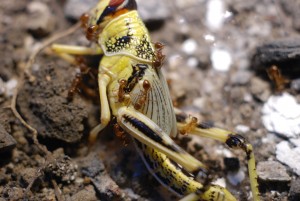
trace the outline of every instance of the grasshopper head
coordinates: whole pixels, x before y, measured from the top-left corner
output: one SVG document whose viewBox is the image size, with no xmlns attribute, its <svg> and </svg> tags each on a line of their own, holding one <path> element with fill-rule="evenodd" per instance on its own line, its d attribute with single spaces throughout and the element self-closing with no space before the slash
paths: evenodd
<svg viewBox="0 0 300 201">
<path fill-rule="evenodd" d="M 93 10 L 91 16 L 89 23 L 89 26 L 97 25 L 100 29 L 102 28 L 109 22 L 113 19 L 124 13 L 128 12 L 128 11 L 137 9 L 137 5 L 135 1 L 136 0 L 100 0 L 99 2 Z"/>
</svg>

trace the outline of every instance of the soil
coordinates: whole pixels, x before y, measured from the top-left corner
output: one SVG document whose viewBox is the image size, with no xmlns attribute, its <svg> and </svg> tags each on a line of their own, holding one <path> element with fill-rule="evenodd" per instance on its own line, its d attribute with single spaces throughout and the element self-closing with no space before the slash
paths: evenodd
<svg viewBox="0 0 300 201">
<path fill-rule="evenodd" d="M 30 68 L 31 77 L 24 74 L 26 64 L 32 52 L 48 38 L 72 26 L 75 22 L 64 17 L 63 8 L 65 4 L 61 1 L 35 1 L 42 4 L 35 5 L 29 0 L 9 0 L 0 4 L 0 56 L 0 172 L 0 200 L 170 200 L 180 199 L 160 185 L 147 170 L 135 149 L 129 135 L 122 138 L 115 136 L 112 127 L 113 123 L 99 135 L 95 145 L 90 145 L 87 140 L 89 131 L 99 123 L 100 110 L 97 81 L 92 72 L 83 75 L 82 86 L 72 96 L 68 95 L 79 66 L 72 66 L 46 49 L 38 55 Z M 295 16 L 285 10 L 293 8 L 285 1 L 277 4 L 267 0 L 247 3 L 232 0 L 227 2 L 234 16 L 233 20 L 226 21 L 222 32 L 208 31 L 204 21 L 205 6 L 199 3 L 194 6 L 188 3 L 184 6 L 174 4 L 170 1 L 166 1 L 171 14 L 165 18 L 146 22 L 153 41 L 159 41 L 165 44 L 163 52 L 166 56 L 162 69 L 168 81 L 174 105 L 189 114 L 196 116 L 202 121 L 213 123 L 219 127 L 239 132 L 253 145 L 256 161 L 276 160 L 275 145 L 283 139 L 279 136 L 273 134 L 271 143 L 266 144 L 261 141 L 269 135 L 261 121 L 261 109 L 269 96 L 276 92 L 264 69 L 271 64 L 252 60 L 257 48 L 267 41 L 271 42 L 283 38 L 291 38 L 297 35 L 298 25 L 293 24 Z M 215 178 L 225 178 L 227 187 L 239 200 L 251 200 L 248 176 L 238 185 L 232 185 L 227 180 L 228 172 L 227 158 L 239 159 L 242 172 L 247 175 L 245 154 L 240 151 L 231 151 L 224 145 L 212 140 L 187 135 L 178 137 L 175 141 L 198 159 L 205 162 L 215 174 Z M 292 180 L 286 181 L 278 180 L 268 183 L 267 179 L 259 180 L 262 200 L 297 200 L 299 196 L 299 177 L 288 167 L 284 168 Z M 233 61 L 231 69 L 224 72 L 215 70 L 210 59 L 210 52 L 217 44 L 204 39 L 204 35 L 214 34 L 219 41 L 220 47 L 230 45 Z M 56 42 L 61 44 L 90 45 L 80 30 Z M 16 109 L 29 126 L 37 130 L 39 142 L 35 142 L 34 133 L 23 124 L 11 111 L 14 91 L 17 91 Z M 183 45 L 188 39 L 197 43 L 197 49 L 191 53 L 184 50 Z M 86 61 L 93 71 L 97 71 L 97 66 L 100 58 L 86 57 Z M 298 70 L 293 70 L 293 75 L 283 69 L 284 76 L 291 79 L 297 78 Z M 286 67 L 282 62 L 274 59 L 274 64 L 281 63 L 281 69 Z M 12 82 L 17 80 L 18 86 L 9 87 Z M 293 91 L 294 96 L 299 98 L 299 92 Z M 284 188 L 275 188 L 283 182 Z M 259 29 L 262 23 L 266 29 Z M 270 5 L 273 9 L 265 11 Z M 285 90 L 291 90 L 288 85 Z M 291 184 L 294 190 L 290 191 Z"/>
</svg>

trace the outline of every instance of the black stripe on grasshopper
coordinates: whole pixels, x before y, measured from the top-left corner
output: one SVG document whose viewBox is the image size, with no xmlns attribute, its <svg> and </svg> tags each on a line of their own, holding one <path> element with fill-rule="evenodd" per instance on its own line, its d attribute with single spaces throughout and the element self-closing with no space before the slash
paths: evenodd
<svg viewBox="0 0 300 201">
<path fill-rule="evenodd" d="M 119 1 L 114 1 L 114 2 L 109 4 L 104 10 L 98 19 L 96 23 L 98 25 L 102 22 L 105 17 L 109 15 L 113 15 L 119 11 L 123 9 L 130 10 L 135 10 L 137 9 L 137 5 L 135 0 L 125 0 L 121 1 L 121 0 Z"/>
<path fill-rule="evenodd" d="M 158 143 L 167 148 L 168 148 L 173 151 L 177 153 L 182 153 L 182 150 L 178 145 L 174 144 L 166 144 L 162 138 L 158 135 L 150 128 L 144 123 L 136 118 L 125 115 L 123 117 L 127 122 L 132 123 L 130 124 L 139 130 L 139 131 L 145 134 L 145 135 L 153 140 Z"/>
<path fill-rule="evenodd" d="M 132 66 L 132 73 L 129 78 L 128 77 L 127 83 L 124 89 L 125 92 L 128 93 L 132 91 L 132 90 L 138 82 L 138 81 L 142 79 L 145 73 L 145 70 L 149 67 L 145 64 L 137 64 L 136 66 Z"/>
</svg>

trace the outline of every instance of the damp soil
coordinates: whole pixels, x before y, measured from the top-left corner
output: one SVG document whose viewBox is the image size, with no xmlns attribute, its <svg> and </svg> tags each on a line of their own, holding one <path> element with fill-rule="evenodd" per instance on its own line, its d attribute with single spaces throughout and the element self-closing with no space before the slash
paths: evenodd
<svg viewBox="0 0 300 201">
<path fill-rule="evenodd" d="M 98 137 L 94 145 L 88 143 L 88 133 L 99 123 L 100 109 L 97 84 L 95 73 L 87 73 L 83 75 L 83 84 L 72 96 L 68 95 L 79 66 L 72 66 L 47 50 L 40 53 L 30 68 L 31 77 L 24 74 L 24 68 L 31 54 L 45 39 L 72 26 L 75 22 L 64 17 L 63 10 L 64 4 L 59 1 L 37 1 L 47 8 L 52 14 L 41 19 L 46 20 L 49 25 L 39 29 L 40 23 L 34 14 L 31 0 L 10 0 L 0 4 L 0 34 L 0 70 L 1 86 L 17 80 L 18 86 L 14 88 L 7 87 L 0 97 L 0 200 L 164 200 L 178 200 L 178 197 L 159 184 L 147 170 L 128 135 L 122 138 L 115 136 L 111 123 Z M 203 17 L 203 8 L 192 7 L 177 8 L 170 13 L 177 13 L 166 18 L 147 23 L 154 41 L 160 41 L 165 44 L 163 51 L 166 56 L 165 63 L 162 69 L 168 81 L 174 105 L 186 112 L 196 116 L 202 121 L 213 123 L 220 127 L 235 131 L 238 125 L 248 128 L 242 134 L 253 146 L 257 161 L 275 160 L 275 143 L 282 140 L 276 136 L 272 144 L 264 144 L 261 139 L 267 135 L 267 131 L 262 124 L 260 111 L 268 96 L 274 92 L 273 86 L 264 71 L 252 68 L 251 58 L 255 49 L 264 39 L 258 34 L 256 42 L 250 41 L 245 52 L 243 45 L 233 45 L 236 53 L 241 52 L 247 54 L 244 61 L 238 60 L 228 72 L 219 72 L 213 69 L 209 57 L 209 50 L 213 47 L 202 39 L 206 31 L 199 28 L 198 23 L 204 26 L 198 18 Z M 228 155 L 229 149 L 224 145 L 212 140 L 186 135 L 173 140 L 194 156 L 208 165 L 214 174 L 214 178 L 227 178 L 225 157 L 239 160 L 242 171 L 247 175 L 245 155 L 239 151 L 234 151 Z M 276 188 L 277 182 L 269 184 L 260 180 L 262 200 L 288 200 L 291 182 L 295 183 L 297 176 L 287 168 L 292 180 L 285 183 L 283 188 Z M 244 20 L 248 23 L 256 23 L 256 20 L 250 20 L 251 13 L 255 13 L 255 6 L 231 1 L 232 12 L 241 10 L 245 13 L 235 13 L 237 17 L 235 23 L 231 24 L 224 31 L 224 35 L 231 33 L 232 29 L 245 28 Z M 247 176 L 240 184 L 235 186 L 227 182 L 227 188 L 240 200 L 249 200 L 250 187 Z M 65 44 L 89 45 L 81 30 L 57 42 Z M 34 140 L 34 133 L 29 129 L 12 113 L 11 106 L 15 89 L 17 89 L 16 109 L 29 126 L 37 130 L 39 147 Z M 182 50 L 182 44 L 188 39 L 199 39 L 199 49 L 190 55 Z M 276 19 L 266 19 L 274 28 L 273 36 L 263 36 L 267 38 L 279 38 L 283 28 Z M 280 23 L 287 24 L 284 31 L 298 33 L 290 22 L 293 16 L 280 17 Z M 92 69 L 90 72 L 96 72 L 99 58 L 87 57 L 86 61 Z M 179 16 L 184 16 L 186 20 L 185 24 L 178 24 Z M 242 65 L 247 74 L 239 74 Z M 186 61 L 195 61 L 195 57 L 197 62 L 191 65 Z M 270 2 L 262 0 L 262 6 Z"/>
</svg>

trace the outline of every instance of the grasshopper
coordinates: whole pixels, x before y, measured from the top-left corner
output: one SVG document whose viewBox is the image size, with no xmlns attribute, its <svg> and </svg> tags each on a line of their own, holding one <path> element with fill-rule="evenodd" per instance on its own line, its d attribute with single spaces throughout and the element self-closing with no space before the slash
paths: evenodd
<svg viewBox="0 0 300 201">
<path fill-rule="evenodd" d="M 230 192 L 223 187 L 210 183 L 209 174 L 206 166 L 176 144 L 171 137 L 176 137 L 179 132 L 183 134 L 188 133 L 217 140 L 226 144 L 231 148 L 241 149 L 246 153 L 250 182 L 253 198 L 256 201 L 260 200 L 259 195 L 255 162 L 252 145 L 246 142 L 243 137 L 232 132 L 198 123 L 196 118 L 190 118 L 173 107 L 166 81 L 162 74 L 160 67 L 163 61 L 164 57 L 161 51 L 163 47 L 160 43 L 152 43 L 147 29 L 138 14 L 136 0 L 100 0 L 91 12 L 82 16 L 81 21 L 88 40 L 92 42 L 93 46 L 89 47 L 53 44 L 52 48 L 58 55 L 72 63 L 77 63 L 72 55 L 104 55 L 99 63 L 98 80 L 101 110 L 100 124 L 91 131 L 89 138 L 90 142 L 94 142 L 98 134 L 108 125 L 112 118 L 116 119 L 115 129 L 121 129 L 133 137 L 136 147 L 148 169 L 158 181 L 186 201 L 197 200 L 213 201 L 236 200 Z"/>
</svg>

